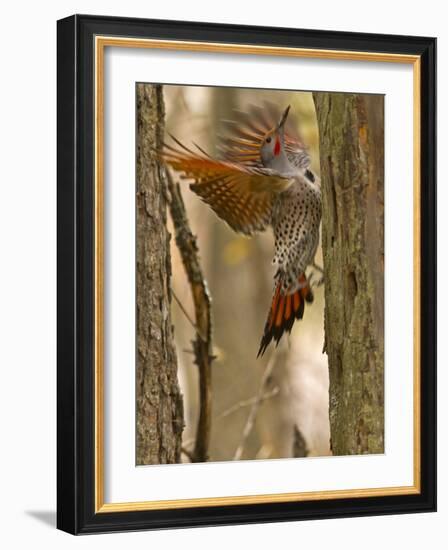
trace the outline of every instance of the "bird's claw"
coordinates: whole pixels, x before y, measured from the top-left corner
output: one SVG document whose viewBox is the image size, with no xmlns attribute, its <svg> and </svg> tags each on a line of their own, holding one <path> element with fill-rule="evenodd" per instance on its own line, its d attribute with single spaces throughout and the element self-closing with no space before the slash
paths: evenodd
<svg viewBox="0 0 448 550">
<path fill-rule="evenodd" d="M 324 273 L 324 271 L 322 267 L 317 264 L 313 260 L 313 263 L 311 264 L 313 268 L 314 268 L 318 271 L 323 275 Z"/>
<path fill-rule="evenodd" d="M 324 283 L 324 278 L 323 274 L 320 278 L 316 279 L 314 279 L 315 273 L 313 270 L 308 278 L 308 283 L 311 289 L 312 288 L 316 287 L 317 288 L 323 285 Z"/>
</svg>

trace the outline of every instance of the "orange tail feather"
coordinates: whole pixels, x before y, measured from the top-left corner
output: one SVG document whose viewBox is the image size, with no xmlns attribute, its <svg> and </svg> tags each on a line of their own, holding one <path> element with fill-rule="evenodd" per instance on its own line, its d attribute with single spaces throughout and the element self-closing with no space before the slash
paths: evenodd
<svg viewBox="0 0 448 550">
<path fill-rule="evenodd" d="M 278 281 L 273 297 L 257 357 L 262 356 L 273 338 L 277 346 L 285 331 L 290 333 L 296 319 L 302 319 L 304 311 L 305 301 L 311 303 L 314 298 L 313 293 L 307 282 L 304 273 L 299 278 L 300 288 L 295 292 L 291 294 L 282 294 L 282 280 Z"/>
</svg>

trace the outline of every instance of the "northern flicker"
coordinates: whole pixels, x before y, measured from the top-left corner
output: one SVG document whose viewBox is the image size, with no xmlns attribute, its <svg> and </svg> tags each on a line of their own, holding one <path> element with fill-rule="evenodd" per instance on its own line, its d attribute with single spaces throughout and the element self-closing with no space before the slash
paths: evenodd
<svg viewBox="0 0 448 550">
<path fill-rule="evenodd" d="M 313 265 L 319 238 L 319 229 L 321 217 L 321 200 L 320 181 L 310 169 L 310 159 L 289 113 L 289 105 L 282 114 L 274 105 L 266 103 L 263 107 L 251 106 L 247 112 L 237 112 L 238 121 L 226 121 L 228 133 L 220 139 L 219 158 L 213 158 L 196 144 L 197 152 L 187 147 L 171 135 L 178 148 L 166 144 L 162 155 L 166 163 L 181 174 L 181 178 L 193 180 L 189 187 L 206 203 L 236 232 L 251 235 L 272 226 L 275 239 L 275 251 L 273 263 L 276 267 L 273 296 L 257 356 L 263 355 L 273 338 L 278 344 L 284 332 L 290 332 L 295 320 L 303 318 L 305 302 L 312 303 L 313 293 L 305 273 L 308 266 Z"/>
</svg>

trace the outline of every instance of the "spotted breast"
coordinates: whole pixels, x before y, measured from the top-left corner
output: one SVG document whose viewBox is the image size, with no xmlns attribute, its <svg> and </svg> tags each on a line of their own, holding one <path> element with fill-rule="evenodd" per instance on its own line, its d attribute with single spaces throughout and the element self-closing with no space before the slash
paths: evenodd
<svg viewBox="0 0 448 550">
<path fill-rule="evenodd" d="M 293 185 L 277 197 L 273 206 L 272 217 L 272 223 L 275 239 L 275 252 L 273 264 L 278 266 L 276 278 L 281 280 L 283 293 L 292 293 L 298 289 L 299 285 L 298 279 L 305 271 L 307 266 L 313 261 L 319 241 L 319 229 L 321 217 L 321 193 L 315 177 L 311 172 L 307 171 L 303 175 L 298 175 L 293 178 Z"/>
<path fill-rule="evenodd" d="M 272 263 L 277 266 L 272 302 L 266 322 L 258 354 L 262 355 L 272 340 L 279 342 L 285 331 L 290 332 L 295 320 L 303 318 L 305 302 L 312 302 L 314 297 L 305 273 L 307 266 L 313 263 L 319 241 L 319 229 L 321 217 L 321 196 L 320 185 L 313 173 L 307 169 L 291 178 L 293 185 L 277 196 L 273 205 L 271 223 L 273 228 L 275 240 L 275 254 Z"/>
</svg>

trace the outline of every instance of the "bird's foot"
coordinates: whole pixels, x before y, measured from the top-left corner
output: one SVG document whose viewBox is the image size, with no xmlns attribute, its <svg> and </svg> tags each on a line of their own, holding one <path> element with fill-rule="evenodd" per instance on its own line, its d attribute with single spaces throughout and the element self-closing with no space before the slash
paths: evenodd
<svg viewBox="0 0 448 550">
<path fill-rule="evenodd" d="M 312 264 L 311 264 L 313 268 L 320 272 L 323 276 L 324 272 L 324 271 L 322 267 L 317 264 L 316 263 L 314 260 Z"/>
<path fill-rule="evenodd" d="M 323 285 L 324 283 L 324 277 L 323 275 L 318 278 L 315 279 L 315 273 L 314 271 L 309 275 L 308 279 L 308 283 L 311 289 L 312 288 L 317 288 Z"/>
</svg>

